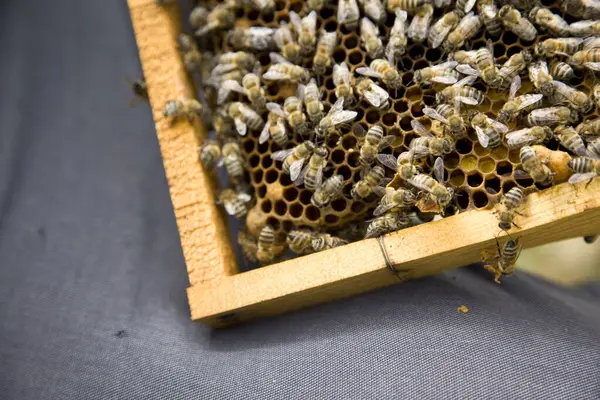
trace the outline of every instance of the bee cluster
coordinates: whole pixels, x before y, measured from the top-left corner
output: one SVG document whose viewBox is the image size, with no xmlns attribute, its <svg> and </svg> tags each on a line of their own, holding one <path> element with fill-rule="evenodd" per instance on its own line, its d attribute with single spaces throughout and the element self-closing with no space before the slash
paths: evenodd
<svg viewBox="0 0 600 400">
<path fill-rule="evenodd" d="M 568 180 L 573 183 L 592 179 L 600 170 L 600 119 L 593 118 L 600 106 L 600 86 L 594 86 L 594 73 L 600 70 L 600 3 L 587 0 L 566 0 L 559 2 L 531 0 L 337 0 L 248 0 L 240 2 L 229 1 L 198 4 L 188 17 L 195 35 L 178 37 L 185 67 L 200 78 L 202 103 L 193 99 L 174 100 L 165 106 L 165 116 L 193 119 L 202 116 L 215 134 L 200 146 L 200 161 L 210 170 L 224 165 L 231 184 L 219 192 L 219 201 L 229 214 L 246 221 L 246 230 L 240 233 L 239 241 L 248 259 L 264 264 L 273 262 L 288 249 L 298 254 L 307 254 L 368 237 L 373 237 L 466 210 L 496 206 L 500 230 L 510 230 L 526 193 Z M 496 273 L 512 273 L 519 243 L 510 239 L 488 262 Z"/>
</svg>

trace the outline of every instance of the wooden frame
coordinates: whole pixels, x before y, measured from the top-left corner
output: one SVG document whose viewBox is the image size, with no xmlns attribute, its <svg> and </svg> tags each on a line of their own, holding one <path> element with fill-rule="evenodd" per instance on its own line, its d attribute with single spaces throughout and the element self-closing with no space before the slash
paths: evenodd
<svg viewBox="0 0 600 400">
<path fill-rule="evenodd" d="M 180 14 L 175 4 L 159 7 L 154 0 L 128 0 L 129 6 L 149 94 L 153 114 L 190 281 L 188 295 L 192 318 L 217 328 L 259 317 L 264 317 L 353 295 L 409 279 L 420 277 L 479 261 L 483 250 L 495 249 L 495 236 L 498 232 L 496 217 L 489 211 L 472 211 L 386 235 L 384 243 L 392 263 L 399 272 L 396 277 L 386 266 L 381 249 L 376 239 L 369 239 L 236 275 L 237 267 L 222 214 L 215 204 L 214 185 L 199 163 L 196 149 L 204 133 L 202 126 L 191 126 L 185 121 L 171 126 L 162 114 L 162 108 L 169 99 L 194 96 L 193 87 L 184 70 L 175 39 L 180 30 Z M 520 228 L 510 232 L 512 237 L 520 237 L 524 247 L 531 247 L 558 240 L 600 232 L 600 180 L 595 180 L 588 186 L 563 184 L 529 196 L 518 221 Z"/>
</svg>

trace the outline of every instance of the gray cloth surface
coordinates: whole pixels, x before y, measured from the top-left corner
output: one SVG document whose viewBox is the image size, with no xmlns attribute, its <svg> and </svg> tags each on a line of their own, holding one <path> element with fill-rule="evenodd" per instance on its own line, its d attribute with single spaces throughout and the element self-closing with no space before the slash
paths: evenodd
<svg viewBox="0 0 600 400">
<path fill-rule="evenodd" d="M 175 399 L 193 398 L 270 399 L 295 398 L 572 398 L 600 398 L 600 289 L 598 285 L 576 290 L 563 289 L 519 273 L 498 287 L 489 275 L 474 269 L 462 269 L 289 315 L 217 332 L 190 322 L 185 294 L 187 277 L 149 107 L 128 108 L 131 95 L 122 78 L 141 73 L 125 1 L 71 1 L 5 2 L 0 9 L 0 170 L 0 399 Z M 465 314 L 455 311 L 463 303 L 471 310 Z"/>
</svg>

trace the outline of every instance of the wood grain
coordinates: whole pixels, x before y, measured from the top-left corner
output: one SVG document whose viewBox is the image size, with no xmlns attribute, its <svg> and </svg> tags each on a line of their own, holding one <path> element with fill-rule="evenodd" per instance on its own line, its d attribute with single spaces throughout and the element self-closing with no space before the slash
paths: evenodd
<svg viewBox="0 0 600 400">
<path fill-rule="evenodd" d="M 191 286 L 232 275 L 237 269 L 233 252 L 222 215 L 216 206 L 214 193 L 215 183 L 205 172 L 198 160 L 197 148 L 205 132 L 200 124 L 193 126 L 182 120 L 171 126 L 170 122 L 163 117 L 162 110 L 167 101 L 174 99 L 195 97 L 195 91 L 183 67 L 175 39 L 180 31 L 180 16 L 175 3 L 160 7 L 155 4 L 154 0 L 129 0 L 129 7 L 148 90 L 161 151 L 180 236 L 181 243 Z"/>
</svg>

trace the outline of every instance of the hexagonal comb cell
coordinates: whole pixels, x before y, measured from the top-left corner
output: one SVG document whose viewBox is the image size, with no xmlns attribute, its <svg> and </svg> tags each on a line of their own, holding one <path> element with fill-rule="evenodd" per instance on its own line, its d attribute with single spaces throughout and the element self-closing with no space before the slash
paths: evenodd
<svg viewBox="0 0 600 400">
<path fill-rule="evenodd" d="M 387 90 L 390 96 L 388 104 L 379 108 L 372 107 L 363 97 L 350 107 L 359 114 L 351 125 L 343 127 L 317 144 L 325 146 L 328 150 L 327 165 L 324 169 L 324 179 L 338 175 L 344 180 L 343 197 L 332 201 L 324 207 L 316 207 L 311 201 L 313 192 L 302 186 L 298 187 L 282 169 L 282 163 L 271 161 L 271 152 L 281 149 L 276 145 L 260 144 L 258 131 L 241 138 L 251 188 L 256 198 L 254 205 L 265 214 L 265 218 L 253 218 L 248 227 L 250 232 L 256 233 L 268 222 L 280 234 L 292 227 L 334 232 L 346 226 L 349 222 L 373 218 L 372 212 L 379 202 L 377 196 L 370 196 L 359 201 L 350 196 L 352 185 L 361 179 L 361 165 L 360 147 L 364 140 L 353 127 L 360 125 L 365 132 L 375 125 L 383 128 L 384 134 L 396 136 L 390 147 L 381 151 L 396 156 L 409 148 L 418 135 L 411 123 L 415 118 L 433 131 L 433 125 L 423 110 L 436 105 L 436 96 L 445 86 L 437 84 L 430 85 L 416 82 L 415 71 L 446 61 L 448 55 L 441 48 L 431 49 L 426 42 L 414 44 L 410 39 L 406 52 L 396 64 L 402 83 L 396 88 Z M 492 148 L 482 147 L 474 131 L 469 129 L 469 136 L 455 141 L 455 149 L 443 157 L 449 185 L 455 188 L 455 203 L 461 211 L 490 207 L 498 201 L 498 197 L 516 185 L 532 190 L 536 187 L 531 179 L 515 178 L 515 171 L 521 169 L 518 149 L 508 149 L 504 143 Z M 365 51 L 360 36 L 360 29 L 352 30 L 337 23 L 337 4 L 330 2 L 317 14 L 317 29 L 337 33 L 337 44 L 331 55 L 332 63 L 346 63 L 355 79 L 359 77 L 355 69 L 370 65 L 372 59 Z M 525 50 L 534 55 L 534 45 L 550 36 L 542 31 L 534 42 L 525 42 L 512 32 L 504 31 L 498 36 L 492 36 L 483 28 L 465 46 L 463 50 L 476 49 L 486 45 L 488 38 L 492 41 L 493 54 L 498 64 L 504 63 L 511 56 Z M 245 6 L 238 14 L 237 27 L 262 26 L 277 28 L 283 22 L 291 24 L 290 11 L 294 11 L 302 17 L 307 14 L 307 4 L 297 0 L 276 0 L 274 12 L 271 16 Z M 485 92 L 482 106 L 468 108 L 472 111 L 477 110 L 493 117 L 507 100 L 507 91 L 490 90 L 479 79 L 473 86 Z M 279 81 L 263 81 L 267 101 L 283 104 L 284 100 L 296 93 L 296 85 Z M 331 67 L 317 79 L 326 113 L 337 99 Z M 590 74 L 577 72 L 578 87 L 589 93 L 594 77 Z M 385 46 L 395 17 L 389 13 L 388 18 L 378 27 Z M 215 35 L 212 51 L 217 54 L 232 50 L 227 40 Z M 255 53 L 264 74 L 271 65 L 269 51 Z M 285 148 L 297 146 L 307 139 L 297 134 L 291 137 Z M 312 68 L 312 54 L 301 63 L 305 68 Z M 429 172 L 434 158 L 423 161 L 425 172 Z M 434 13 L 434 22 L 448 10 L 438 10 Z M 249 103 L 244 95 L 237 95 L 239 101 Z M 394 172 L 388 169 L 385 174 L 391 179 Z M 526 71 L 523 75 L 524 85 L 528 85 Z M 557 147 L 561 144 L 554 139 L 551 144 Z M 381 87 L 387 87 L 373 78 Z M 268 112 L 261 114 L 265 120 Z M 555 7 L 552 12 L 561 13 Z"/>
</svg>

